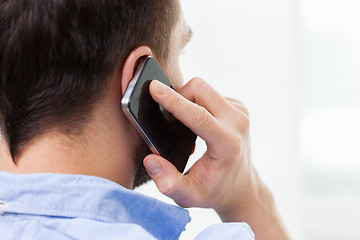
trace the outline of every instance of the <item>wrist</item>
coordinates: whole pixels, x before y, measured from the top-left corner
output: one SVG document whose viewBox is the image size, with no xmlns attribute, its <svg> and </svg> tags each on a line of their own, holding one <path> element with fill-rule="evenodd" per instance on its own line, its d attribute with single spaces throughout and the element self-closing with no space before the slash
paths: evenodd
<svg viewBox="0 0 360 240">
<path fill-rule="evenodd" d="M 235 201 L 226 208 L 215 210 L 221 218 L 223 222 L 246 222 L 252 229 L 256 236 L 256 239 L 278 239 L 285 240 L 290 239 L 288 235 L 277 211 L 272 193 L 262 181 L 254 168 L 252 166 L 251 175 L 246 190 L 242 192 L 242 195 L 236 196 L 238 200 Z"/>
<path fill-rule="evenodd" d="M 241 191 L 236 191 L 236 186 L 234 187 L 234 191 L 229 195 L 231 196 L 225 198 L 229 199 L 225 205 L 220 208 L 215 209 L 215 210 L 222 220 L 224 222 L 236 222 L 245 221 L 249 212 L 252 213 L 259 211 L 263 211 L 263 209 L 273 209 L 275 204 L 273 197 L 270 191 L 267 186 L 263 183 L 258 174 L 255 168 L 251 164 L 251 166 L 248 170 L 248 176 L 247 180 L 243 182 Z"/>
</svg>

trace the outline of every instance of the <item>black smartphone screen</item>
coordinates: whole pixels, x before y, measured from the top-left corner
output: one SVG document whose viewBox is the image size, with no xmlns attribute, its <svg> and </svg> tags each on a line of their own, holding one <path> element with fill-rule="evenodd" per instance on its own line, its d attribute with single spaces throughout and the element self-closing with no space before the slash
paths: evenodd
<svg viewBox="0 0 360 240">
<path fill-rule="evenodd" d="M 152 145 L 161 156 L 172 162 L 179 171 L 183 172 L 189 157 L 193 150 L 197 136 L 187 127 L 178 120 L 171 114 L 154 101 L 150 94 L 149 89 L 150 82 L 155 79 L 171 87 L 171 85 L 167 78 L 160 68 L 155 59 L 148 57 L 145 61 L 142 69 L 131 94 L 128 108 L 130 113 L 135 120 L 142 131 L 141 135 L 145 134 L 147 139 L 147 143 Z"/>
</svg>

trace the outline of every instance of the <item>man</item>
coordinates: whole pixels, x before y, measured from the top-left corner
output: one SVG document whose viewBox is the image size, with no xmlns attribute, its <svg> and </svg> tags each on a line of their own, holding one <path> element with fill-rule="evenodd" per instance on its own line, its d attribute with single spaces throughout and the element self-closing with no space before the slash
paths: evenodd
<svg viewBox="0 0 360 240">
<path fill-rule="evenodd" d="M 196 77 L 183 86 L 181 74 L 178 65 L 179 55 L 191 36 L 191 32 L 182 15 L 178 0 L 91 0 L 3 0 L 0 4 L 0 92 L 1 128 L 2 132 L 0 170 L 0 239 L 177 239 L 190 219 L 186 210 L 165 204 L 141 195 L 130 190 L 148 180 L 148 173 L 162 193 L 170 197 L 182 207 L 196 207 L 213 208 L 225 223 L 211 227 L 199 234 L 198 239 L 254 239 L 253 233 L 245 222 L 250 225 L 258 239 L 287 239 L 286 234 L 278 216 L 270 192 L 261 181 L 250 160 L 249 120 L 246 108 L 239 101 L 224 98 L 202 80 Z M 121 111 L 120 102 L 139 60 L 144 56 L 153 56 L 158 61 L 177 92 L 155 81 L 150 84 L 151 97 L 206 141 L 208 149 L 186 175 L 180 174 L 171 163 L 157 155 L 151 154 L 134 129 Z"/>
</svg>

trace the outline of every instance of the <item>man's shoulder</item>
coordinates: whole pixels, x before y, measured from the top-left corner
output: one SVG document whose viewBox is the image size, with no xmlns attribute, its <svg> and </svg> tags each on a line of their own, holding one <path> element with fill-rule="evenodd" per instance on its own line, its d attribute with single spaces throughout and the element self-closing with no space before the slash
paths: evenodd
<svg viewBox="0 0 360 240">
<path fill-rule="evenodd" d="M 110 223 L 94 220 L 82 218 L 68 218 L 39 216 L 33 216 L 17 214 L 11 214 L 7 213 L 0 216 L 0 236 L 1 240 L 19 239 L 35 240 L 42 239 L 62 240 L 75 239 L 106 239 L 110 240 L 114 239 L 155 239 L 152 235 L 139 225 L 128 223 Z"/>
<path fill-rule="evenodd" d="M 189 213 L 181 208 L 173 206 L 124 188 L 113 182 L 96 177 L 64 174 L 24 174 L 18 175 L 4 172 L 0 172 L 0 181 L 4 187 L 0 189 L 0 211 L 0 222 L 3 223 L 0 228 L 4 230 L 10 229 L 5 238 L 0 230 L 0 239 L 25 239 L 17 236 L 21 236 L 26 233 L 26 239 L 44 239 L 51 232 L 60 238 L 52 237 L 50 239 L 112 239 L 121 234 L 121 239 L 152 239 L 156 238 L 163 239 L 177 239 L 189 221 Z M 61 236 L 72 236 L 67 238 Z"/>
</svg>

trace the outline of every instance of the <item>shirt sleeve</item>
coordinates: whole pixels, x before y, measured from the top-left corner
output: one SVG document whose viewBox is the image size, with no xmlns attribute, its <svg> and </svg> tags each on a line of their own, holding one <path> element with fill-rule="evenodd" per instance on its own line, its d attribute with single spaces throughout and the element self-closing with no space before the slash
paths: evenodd
<svg viewBox="0 0 360 240">
<path fill-rule="evenodd" d="M 207 228 L 198 235 L 195 239 L 196 240 L 205 240 L 226 239 L 247 240 L 254 240 L 255 236 L 251 229 L 249 225 L 245 223 L 222 223 L 220 224 L 216 224 L 211 226 Z"/>
</svg>

